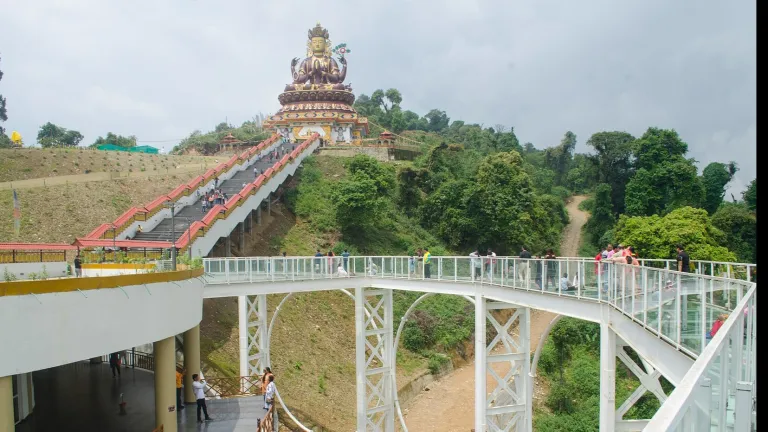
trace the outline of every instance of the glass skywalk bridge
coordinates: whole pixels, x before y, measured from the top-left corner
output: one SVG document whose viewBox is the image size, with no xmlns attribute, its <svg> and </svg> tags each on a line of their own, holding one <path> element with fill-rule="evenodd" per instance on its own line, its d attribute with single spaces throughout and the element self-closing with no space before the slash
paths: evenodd
<svg viewBox="0 0 768 432">
<path fill-rule="evenodd" d="M 572 297 L 585 302 L 608 304 L 640 326 L 693 360 L 693 365 L 644 430 L 705 430 L 708 424 L 712 430 L 747 431 L 755 429 L 756 391 L 756 284 L 748 279 L 754 279 L 756 266 L 747 264 L 704 262 L 692 262 L 693 266 L 702 274 L 677 272 L 673 261 L 641 260 L 637 266 L 604 263 L 582 258 L 564 258 L 549 260 L 523 259 L 515 257 L 433 257 L 428 265 L 416 258 L 404 256 L 324 257 L 286 257 L 214 258 L 203 260 L 206 285 L 298 282 L 343 278 L 363 278 L 485 285 L 539 293 L 543 296 Z M 714 338 L 709 338 L 709 330 L 721 314 L 731 314 Z"/>
</svg>

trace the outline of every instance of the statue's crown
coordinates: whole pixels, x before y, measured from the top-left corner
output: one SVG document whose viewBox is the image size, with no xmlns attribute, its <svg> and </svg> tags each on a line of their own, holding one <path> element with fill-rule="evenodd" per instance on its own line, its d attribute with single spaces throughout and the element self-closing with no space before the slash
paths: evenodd
<svg viewBox="0 0 768 432">
<path fill-rule="evenodd" d="M 324 37 L 322 38 L 327 39 L 329 38 L 329 34 L 327 30 L 321 26 L 322 25 L 318 22 L 314 28 L 309 30 L 308 33 L 308 38 L 311 39 L 315 37 Z"/>
</svg>

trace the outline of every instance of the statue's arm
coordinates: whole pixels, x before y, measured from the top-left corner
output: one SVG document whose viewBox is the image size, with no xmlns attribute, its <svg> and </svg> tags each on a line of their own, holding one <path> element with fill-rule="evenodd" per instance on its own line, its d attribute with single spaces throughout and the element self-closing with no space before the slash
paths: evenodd
<svg viewBox="0 0 768 432">
<path fill-rule="evenodd" d="M 306 82 L 309 78 L 305 71 L 305 64 L 306 60 L 302 61 L 297 72 L 296 67 L 297 62 L 298 64 L 298 59 L 294 58 L 291 64 L 291 70 L 294 84 L 302 84 Z"/>
<path fill-rule="evenodd" d="M 345 58 L 340 56 L 339 60 L 342 64 L 342 68 L 338 76 L 338 83 L 342 83 L 345 80 L 347 71 L 347 63 Z"/>
<path fill-rule="evenodd" d="M 339 83 L 343 81 L 343 78 L 341 77 L 339 67 L 336 61 L 332 58 L 330 58 L 329 65 L 329 69 L 330 69 L 326 75 L 329 80 L 329 82 L 334 83 Z"/>
</svg>

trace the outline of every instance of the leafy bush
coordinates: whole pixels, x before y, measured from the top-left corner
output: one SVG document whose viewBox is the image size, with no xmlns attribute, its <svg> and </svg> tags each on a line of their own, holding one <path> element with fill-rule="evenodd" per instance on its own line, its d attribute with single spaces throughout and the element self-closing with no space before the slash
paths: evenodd
<svg viewBox="0 0 768 432">
<path fill-rule="evenodd" d="M 436 374 L 440 372 L 443 366 L 450 362 L 449 357 L 443 354 L 439 353 L 433 353 L 429 356 L 428 367 L 431 374 Z"/>
</svg>

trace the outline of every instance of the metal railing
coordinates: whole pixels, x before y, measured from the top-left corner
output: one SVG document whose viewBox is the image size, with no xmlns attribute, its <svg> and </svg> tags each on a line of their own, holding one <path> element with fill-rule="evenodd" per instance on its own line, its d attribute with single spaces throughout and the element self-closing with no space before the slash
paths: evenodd
<svg viewBox="0 0 768 432">
<path fill-rule="evenodd" d="M 119 352 L 121 361 L 121 366 L 142 369 L 150 371 L 154 371 L 154 358 L 152 354 L 133 350 L 128 350 Z M 109 363 L 109 354 L 106 354 L 101 357 L 102 363 Z"/>
<path fill-rule="evenodd" d="M 756 378 L 755 374 L 756 362 L 756 288 L 754 285 L 736 306 L 734 312 L 728 317 L 680 383 L 645 428 L 650 431 L 682 431 L 715 430 L 750 431 L 756 430 Z"/>
<path fill-rule="evenodd" d="M 697 360 L 694 364 L 704 369 L 691 368 L 685 379 L 700 381 L 702 372 L 711 366 L 725 370 L 723 365 L 734 364 L 743 382 L 728 378 L 727 385 L 710 387 L 712 396 L 723 403 L 710 405 L 713 425 L 733 424 L 733 403 L 727 403 L 737 396 L 737 388 L 751 386 L 753 395 L 756 382 L 754 359 L 756 330 L 754 314 L 748 314 L 750 332 L 740 348 L 732 341 L 741 342 L 741 337 L 731 336 L 730 328 L 743 328 L 745 318 L 732 316 L 729 322 L 710 342 L 709 330 L 721 314 L 743 309 L 748 302 L 754 311 L 755 285 L 755 265 L 747 264 L 691 261 L 696 273 L 675 272 L 676 262 L 668 260 L 638 260 L 636 265 L 599 262 L 586 258 L 524 259 L 513 257 L 432 257 L 428 263 L 416 257 L 400 256 L 324 257 L 286 257 L 214 258 L 204 259 L 204 276 L 208 285 L 291 281 L 359 277 L 390 279 L 425 280 L 470 284 L 486 284 L 556 296 L 571 296 L 586 301 L 610 304 L 619 311 L 678 350 Z M 703 411 L 694 409 L 692 400 L 707 392 L 681 386 L 680 395 L 665 402 L 665 411 L 678 414 L 683 411 L 693 413 L 677 415 L 672 419 L 695 417 Z M 677 423 L 670 423 L 669 428 L 646 430 L 675 430 Z M 740 353 L 738 362 L 733 361 L 735 351 Z"/>
<path fill-rule="evenodd" d="M 206 384 L 221 397 L 252 395 L 256 395 L 261 394 L 261 378 L 256 375 L 252 376 L 218 377 L 210 377 L 206 379 Z"/>
</svg>

